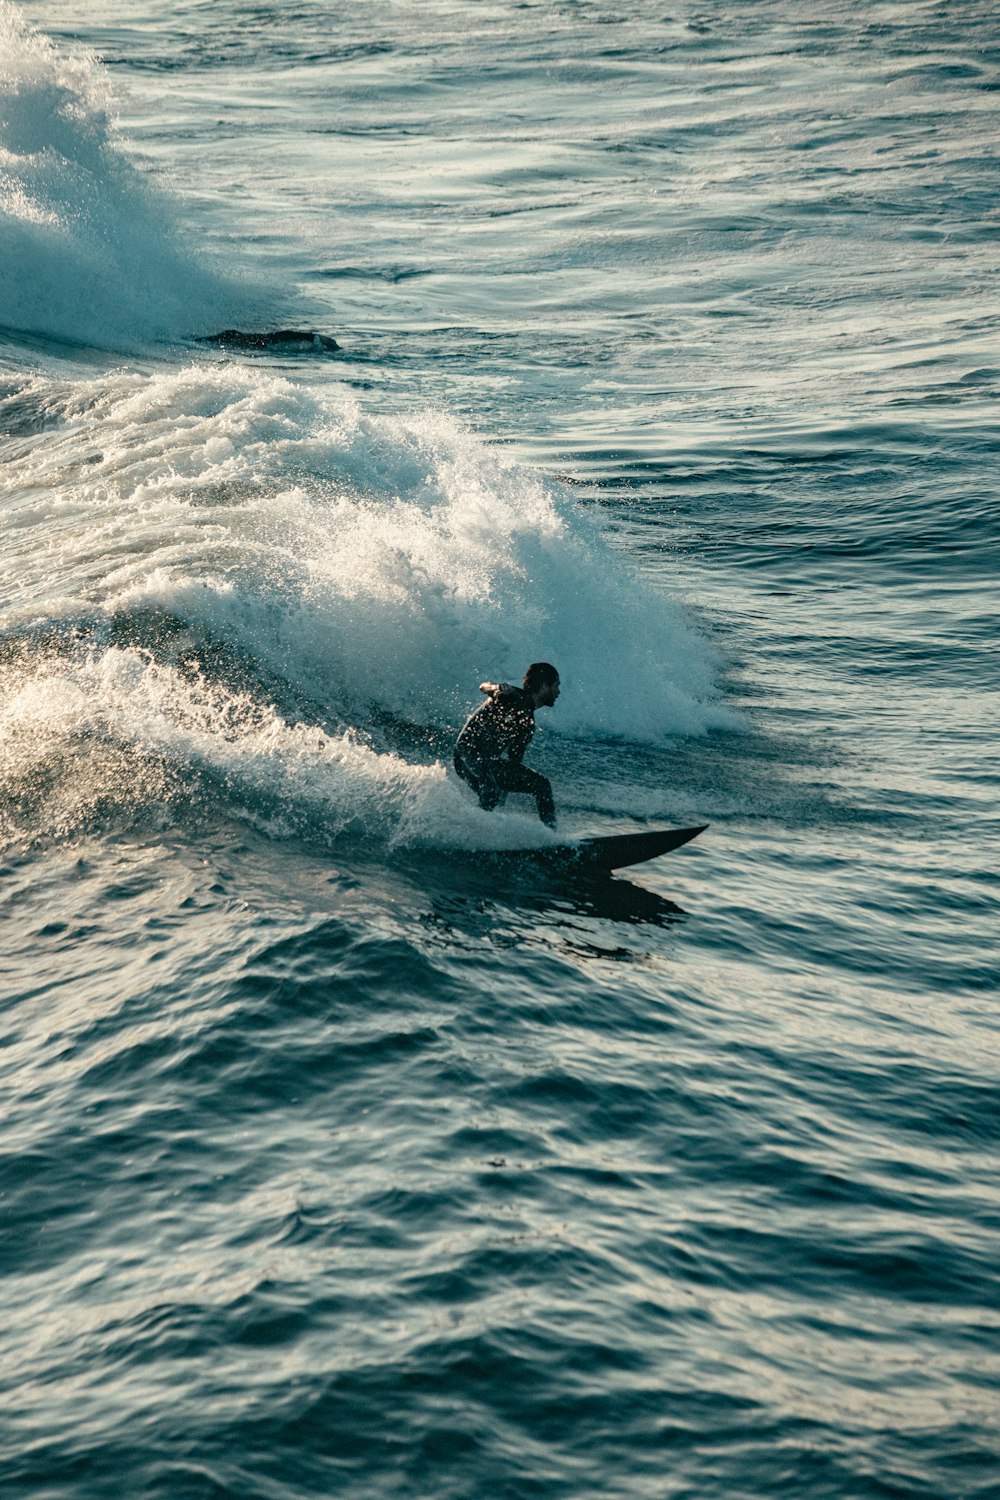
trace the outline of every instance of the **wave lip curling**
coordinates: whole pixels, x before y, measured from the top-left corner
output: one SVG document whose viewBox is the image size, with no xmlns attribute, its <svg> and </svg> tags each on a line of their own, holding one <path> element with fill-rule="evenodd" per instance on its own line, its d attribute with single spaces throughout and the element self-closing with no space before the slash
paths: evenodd
<svg viewBox="0 0 1000 1500">
<path fill-rule="evenodd" d="M 63 623 L 62 678 L 101 685 L 102 721 L 116 740 L 206 766 L 286 800 L 330 804 L 331 822 L 371 822 L 378 799 L 395 809 L 379 836 L 449 840 L 475 814 L 458 789 L 449 797 L 442 761 L 484 678 L 512 678 L 533 658 L 557 661 L 566 687 L 547 735 L 658 742 L 732 723 L 714 688 L 712 651 L 681 608 L 637 574 L 606 541 L 597 522 L 554 485 L 437 411 L 395 418 L 366 413 L 340 391 L 305 387 L 251 368 L 196 365 L 152 376 L 123 373 L 32 392 L 58 424 L 26 442 L 7 475 L 28 496 L 37 494 L 58 447 L 58 513 L 27 503 L 20 513 L 18 593 L 3 622 L 8 633 Z M 390 756 L 399 725 L 415 746 L 412 754 Z M 201 704 L 192 741 L 192 691 Z M 61 701 L 86 704 L 87 690 Z"/>
</svg>

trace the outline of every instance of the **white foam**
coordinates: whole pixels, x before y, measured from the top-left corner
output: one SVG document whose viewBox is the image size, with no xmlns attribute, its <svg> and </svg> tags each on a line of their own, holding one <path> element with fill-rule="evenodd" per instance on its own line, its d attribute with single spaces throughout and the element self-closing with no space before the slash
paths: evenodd
<svg viewBox="0 0 1000 1500">
<path fill-rule="evenodd" d="M 518 812 L 491 816 L 481 811 L 440 764 L 415 766 L 392 754 L 378 754 L 350 733 L 332 735 L 314 726 L 284 721 L 273 707 L 153 660 L 149 652 L 111 647 L 75 661 L 50 659 L 29 674 L 8 676 L 0 693 L 0 830 L 10 839 L 19 832 L 11 808 L 26 791 L 31 794 L 32 835 L 74 833 L 98 805 L 133 806 L 153 799 L 172 800 L 188 769 L 208 770 L 226 785 L 233 803 L 254 815 L 264 809 L 270 829 L 309 834 L 333 842 L 345 835 L 379 840 L 390 846 L 433 844 L 471 848 L 531 847 L 554 839 L 534 818 Z"/>
<path fill-rule="evenodd" d="M 531 659 L 553 660 L 565 685 L 557 708 L 539 714 L 539 731 L 655 740 L 728 722 L 713 693 L 711 652 L 682 609 L 637 576 L 566 494 L 440 413 L 388 418 L 367 414 L 335 388 L 306 388 L 244 366 L 208 363 L 154 376 L 122 373 L 57 389 L 36 381 L 32 398 L 63 418 L 59 429 L 37 436 L 7 467 L 8 480 L 28 497 L 16 516 L 18 594 L 2 623 L 21 628 L 61 615 L 86 622 L 85 662 L 61 660 L 69 707 L 84 727 L 172 758 L 212 766 L 242 786 L 301 806 L 331 829 L 362 828 L 385 840 L 504 845 L 539 841 L 538 823 L 514 813 L 488 819 L 442 765 L 409 765 L 364 743 L 386 714 L 450 735 L 477 699 L 482 678 L 517 678 Z M 197 681 L 177 668 L 176 630 L 181 629 L 189 657 L 204 642 L 220 642 L 255 669 L 257 688 L 216 674 Z M 292 722 L 258 693 L 275 678 L 316 707 L 315 724 Z M 157 658 L 127 647 L 131 621 L 166 616 L 173 632 Z"/>
<path fill-rule="evenodd" d="M 0 0 L 0 311 L 0 326 L 111 349 L 135 349 L 148 341 L 209 332 L 250 315 L 254 297 L 215 270 L 185 242 L 176 205 L 164 191 L 158 191 L 128 157 L 113 122 L 114 98 L 105 69 L 89 54 L 63 52 L 30 27 L 17 6 Z"/>
</svg>

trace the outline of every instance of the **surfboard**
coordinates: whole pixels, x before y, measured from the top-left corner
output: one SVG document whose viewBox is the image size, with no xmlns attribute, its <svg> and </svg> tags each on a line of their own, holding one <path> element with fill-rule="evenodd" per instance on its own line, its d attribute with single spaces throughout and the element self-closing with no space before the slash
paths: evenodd
<svg viewBox="0 0 1000 1500">
<path fill-rule="evenodd" d="M 618 835 L 592 837 L 570 844 L 520 851 L 517 856 L 548 866 L 573 867 L 591 871 L 610 871 L 649 861 L 675 849 L 695 838 L 710 825 L 701 825 L 680 829 L 658 829 Z"/>
</svg>

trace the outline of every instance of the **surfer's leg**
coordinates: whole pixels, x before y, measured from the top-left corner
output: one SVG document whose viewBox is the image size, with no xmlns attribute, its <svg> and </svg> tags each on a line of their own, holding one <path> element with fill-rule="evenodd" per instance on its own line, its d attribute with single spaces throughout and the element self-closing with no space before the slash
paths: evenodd
<svg viewBox="0 0 1000 1500">
<path fill-rule="evenodd" d="M 553 794 L 550 781 L 546 778 L 537 773 L 529 773 L 534 777 L 536 784 L 534 791 L 539 817 L 543 823 L 553 829 L 556 824 L 556 819 Z"/>
<path fill-rule="evenodd" d="M 456 752 L 452 761 L 456 772 L 475 792 L 483 809 L 489 811 L 494 810 L 500 802 L 502 793 L 495 774 L 495 763 L 472 763 Z"/>
<path fill-rule="evenodd" d="M 491 762 L 491 768 L 502 791 L 525 793 L 535 798 L 540 819 L 550 827 L 555 826 L 555 810 L 551 784 L 548 779 L 524 766 L 512 761 Z"/>
<path fill-rule="evenodd" d="M 480 767 L 481 775 L 477 789 L 480 805 L 484 810 L 493 811 L 499 804 L 502 797 L 501 787 L 495 774 L 493 762 Z"/>
</svg>

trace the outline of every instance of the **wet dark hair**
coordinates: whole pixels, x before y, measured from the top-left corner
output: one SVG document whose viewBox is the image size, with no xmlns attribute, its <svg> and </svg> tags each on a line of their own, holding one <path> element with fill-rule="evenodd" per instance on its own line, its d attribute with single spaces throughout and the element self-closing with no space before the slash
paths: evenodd
<svg viewBox="0 0 1000 1500">
<path fill-rule="evenodd" d="M 536 662 L 529 666 L 524 676 L 522 686 L 527 692 L 534 692 L 544 685 L 558 680 L 559 674 L 556 668 L 548 662 Z"/>
</svg>

